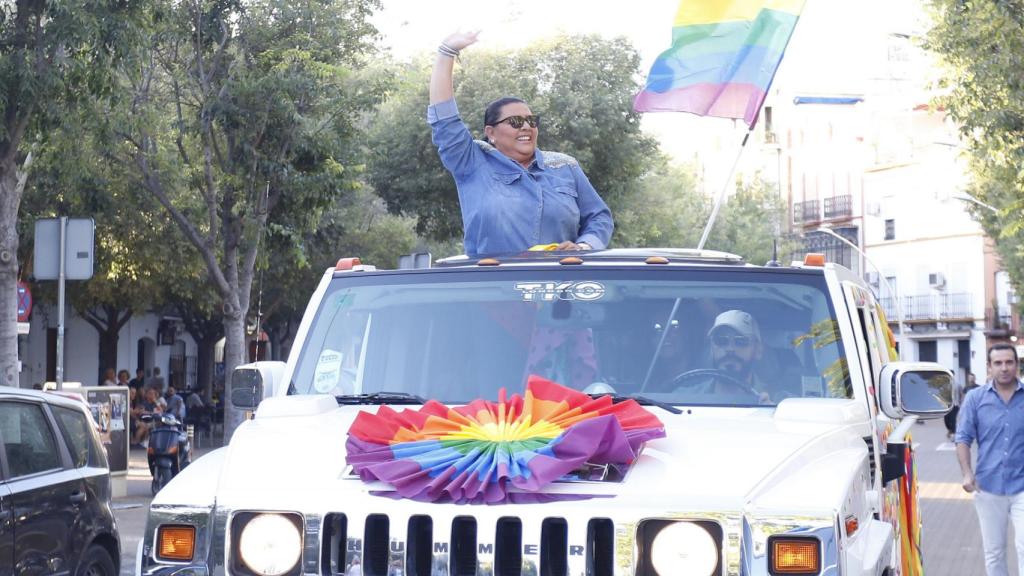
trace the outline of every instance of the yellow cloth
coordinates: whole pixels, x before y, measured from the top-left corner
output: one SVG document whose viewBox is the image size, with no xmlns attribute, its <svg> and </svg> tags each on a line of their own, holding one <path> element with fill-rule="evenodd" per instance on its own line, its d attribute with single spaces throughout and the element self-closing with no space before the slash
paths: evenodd
<svg viewBox="0 0 1024 576">
<path fill-rule="evenodd" d="M 557 250 L 559 243 L 552 243 L 550 244 L 543 244 L 535 245 L 529 248 L 528 251 L 552 251 Z"/>
</svg>

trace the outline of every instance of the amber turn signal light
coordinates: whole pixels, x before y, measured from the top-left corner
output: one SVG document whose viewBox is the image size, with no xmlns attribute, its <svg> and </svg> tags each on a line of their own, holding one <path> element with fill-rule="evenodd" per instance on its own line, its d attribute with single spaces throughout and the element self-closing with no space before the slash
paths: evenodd
<svg viewBox="0 0 1024 576">
<path fill-rule="evenodd" d="M 195 528 L 191 526 L 161 526 L 158 530 L 157 545 L 157 556 L 159 560 L 190 561 L 193 557 L 195 541 Z"/>
<path fill-rule="evenodd" d="M 773 538 L 770 542 L 771 554 L 770 569 L 771 575 L 814 575 L 819 574 L 821 566 L 820 553 L 820 545 L 817 539 L 801 538 Z"/>
</svg>

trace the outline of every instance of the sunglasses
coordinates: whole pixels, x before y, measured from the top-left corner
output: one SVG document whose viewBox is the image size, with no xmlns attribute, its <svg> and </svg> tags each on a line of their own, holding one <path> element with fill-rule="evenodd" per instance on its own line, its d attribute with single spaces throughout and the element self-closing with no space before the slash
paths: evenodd
<svg viewBox="0 0 1024 576">
<path fill-rule="evenodd" d="M 664 330 L 664 326 L 660 323 L 655 323 L 653 327 L 656 332 L 660 332 Z M 673 319 L 670 325 L 670 328 L 677 329 L 680 327 L 679 322 L 680 321 Z"/>
<path fill-rule="evenodd" d="M 735 348 L 746 348 L 752 345 L 752 339 L 747 336 L 738 335 L 734 336 L 724 335 L 714 335 L 711 340 L 716 347 L 724 348 L 731 344 Z"/>
<path fill-rule="evenodd" d="M 520 129 L 526 122 L 531 128 L 535 128 L 538 126 L 540 119 L 540 115 L 530 115 L 526 116 L 514 115 L 505 118 L 494 123 L 496 125 L 506 122 L 514 129 Z"/>
</svg>

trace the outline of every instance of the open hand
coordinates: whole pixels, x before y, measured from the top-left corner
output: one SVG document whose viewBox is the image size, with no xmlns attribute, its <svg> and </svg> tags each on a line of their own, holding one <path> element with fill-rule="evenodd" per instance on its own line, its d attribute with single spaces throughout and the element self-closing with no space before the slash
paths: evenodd
<svg viewBox="0 0 1024 576">
<path fill-rule="evenodd" d="M 480 31 L 478 30 L 473 30 L 471 31 L 463 32 L 461 31 L 451 34 L 443 40 L 443 43 L 454 50 L 459 51 L 477 42 Z"/>
</svg>

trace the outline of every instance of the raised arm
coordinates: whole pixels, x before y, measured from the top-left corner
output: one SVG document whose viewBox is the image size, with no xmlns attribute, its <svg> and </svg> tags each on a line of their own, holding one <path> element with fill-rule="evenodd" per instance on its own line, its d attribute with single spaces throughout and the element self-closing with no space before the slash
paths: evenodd
<svg viewBox="0 0 1024 576">
<path fill-rule="evenodd" d="M 435 62 L 430 82 L 430 104 L 437 104 L 452 99 L 454 95 L 453 82 L 453 75 L 454 59 L 462 49 L 471 45 L 477 41 L 478 31 L 458 32 L 450 35 L 444 40 L 439 48 Z"/>
<path fill-rule="evenodd" d="M 475 42 L 477 33 L 456 33 L 447 37 L 439 47 L 430 83 L 430 104 L 427 108 L 427 122 L 431 126 L 433 143 L 437 146 L 440 158 L 444 166 L 458 179 L 472 172 L 477 167 L 481 151 L 475 143 L 469 130 L 461 120 L 453 95 L 453 82 L 452 78 L 453 62 L 459 51 Z M 460 188 L 460 196 L 465 191 Z"/>
</svg>

